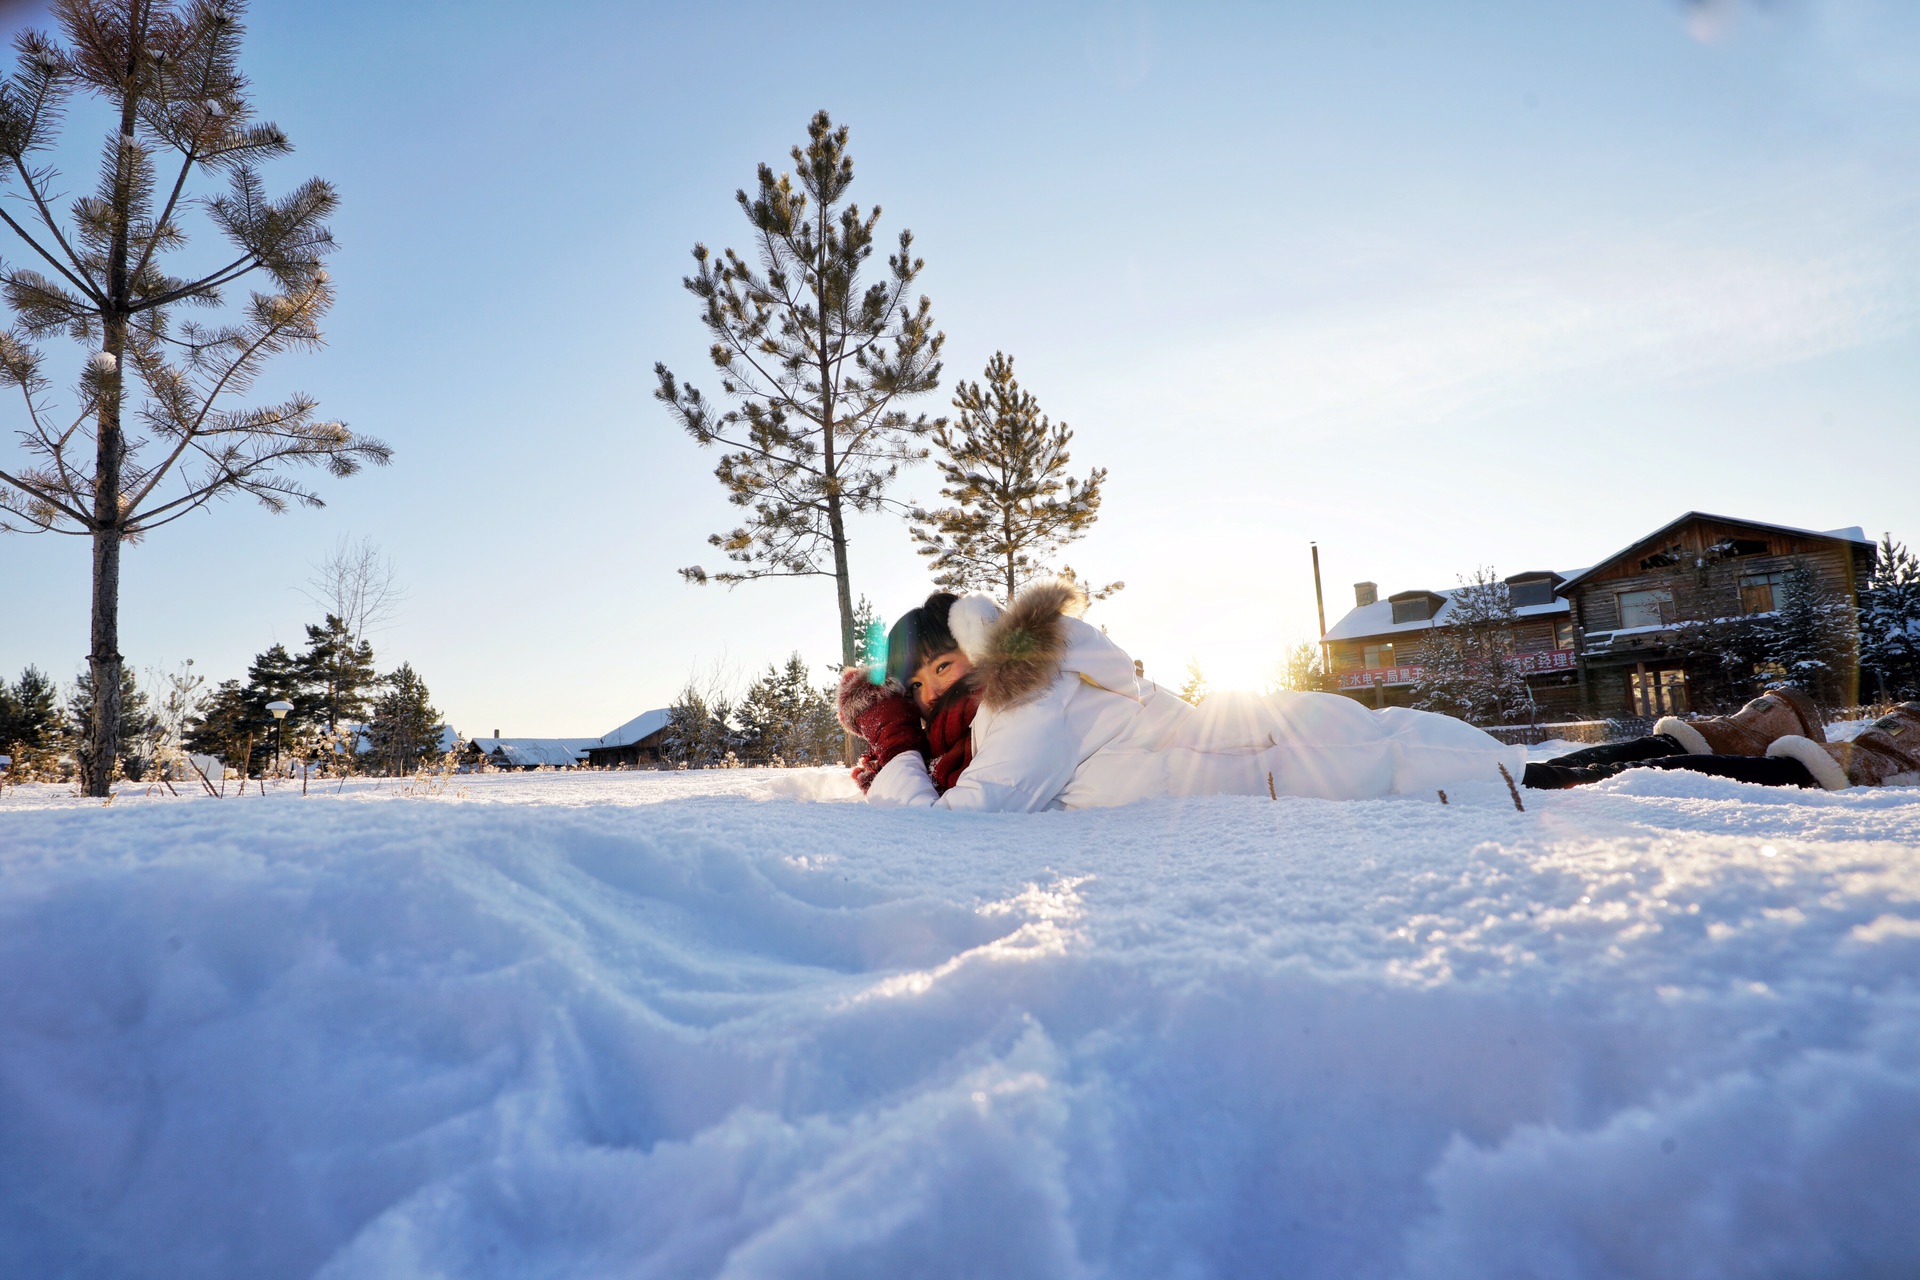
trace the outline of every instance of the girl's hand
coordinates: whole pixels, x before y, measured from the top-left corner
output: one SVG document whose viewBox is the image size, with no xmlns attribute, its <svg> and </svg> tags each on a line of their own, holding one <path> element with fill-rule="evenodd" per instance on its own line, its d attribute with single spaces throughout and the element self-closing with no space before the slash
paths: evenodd
<svg viewBox="0 0 1920 1280">
<path fill-rule="evenodd" d="M 892 758 L 906 751 L 918 751 L 924 756 L 930 753 L 918 711 L 903 690 L 891 683 L 875 685 L 865 670 L 849 667 L 842 675 L 838 699 L 838 717 L 842 727 L 866 740 L 870 747 L 854 771 L 854 779 L 864 791 L 875 776 Z"/>
</svg>

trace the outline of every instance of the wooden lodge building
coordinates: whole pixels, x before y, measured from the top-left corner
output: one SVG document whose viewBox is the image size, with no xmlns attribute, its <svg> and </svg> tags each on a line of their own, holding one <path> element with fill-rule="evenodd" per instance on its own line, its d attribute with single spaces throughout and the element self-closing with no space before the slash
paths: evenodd
<svg viewBox="0 0 1920 1280">
<path fill-rule="evenodd" d="M 1452 591 L 1405 591 L 1381 600 L 1372 581 L 1355 584 L 1356 607 L 1329 629 L 1324 639 L 1336 690 L 1377 707 L 1410 705 L 1413 687 L 1421 677 L 1420 655 L 1424 637 L 1433 627 L 1448 625 Z M 1519 620 L 1514 629 L 1515 646 L 1542 718 L 1578 715 L 1579 698 L 1570 602 L 1555 595 L 1561 574 L 1535 570 L 1505 578 Z"/>
<path fill-rule="evenodd" d="M 1820 532 L 1690 512 L 1584 570 L 1568 576 L 1558 589 L 1572 604 L 1587 702 L 1597 714 L 1650 716 L 1731 709 L 1694 703 L 1728 700 L 1693 696 L 1690 684 L 1701 676 L 1695 640 L 1707 624 L 1724 625 L 1775 611 L 1784 573 L 1798 563 L 1812 569 L 1832 593 L 1854 605 L 1875 563 L 1875 546 L 1858 527 Z"/>
<path fill-rule="evenodd" d="M 1856 527 L 1820 532 L 1690 511 L 1587 568 L 1564 574 L 1537 570 L 1506 577 L 1517 616 L 1516 647 L 1542 720 L 1655 716 L 1731 708 L 1709 704 L 1744 701 L 1744 690 L 1721 692 L 1701 665 L 1702 639 L 1715 627 L 1739 627 L 1744 620 L 1773 612 L 1784 574 L 1795 564 L 1807 565 L 1841 598 L 1855 601 L 1875 562 L 1874 544 Z M 1356 584 L 1356 606 L 1323 636 L 1328 669 L 1338 691 L 1376 706 L 1408 705 L 1420 668 L 1421 644 L 1433 627 L 1448 625 L 1450 591 L 1405 591 L 1380 601 L 1375 583 Z"/>
</svg>

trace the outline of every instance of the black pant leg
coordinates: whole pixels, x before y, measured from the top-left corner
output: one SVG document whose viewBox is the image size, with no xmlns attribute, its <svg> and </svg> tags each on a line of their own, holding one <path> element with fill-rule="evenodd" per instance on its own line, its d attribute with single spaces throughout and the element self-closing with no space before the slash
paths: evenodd
<svg viewBox="0 0 1920 1280">
<path fill-rule="evenodd" d="M 1590 765 L 1567 765 L 1552 761 L 1543 763 L 1529 762 L 1524 767 L 1521 781 L 1523 786 L 1532 789 L 1566 789 L 1602 781 L 1634 765 L 1630 762 Z"/>
<path fill-rule="evenodd" d="M 1817 789 L 1821 786 L 1799 761 L 1783 758 L 1753 757 L 1718 755 L 1680 755 L 1642 762 L 1639 767 L 1684 770 L 1768 786 L 1790 786 Z"/>
<path fill-rule="evenodd" d="M 1685 749 L 1675 738 L 1662 734 L 1597 745 L 1553 758 L 1547 764 L 1568 767 L 1585 767 L 1636 762 L 1651 759 L 1685 754 Z"/>
<path fill-rule="evenodd" d="M 1677 769 L 1767 786 L 1790 786 L 1818 789 L 1819 784 L 1798 761 L 1781 758 L 1681 754 L 1629 761 L 1589 765 L 1565 765 L 1555 761 L 1526 764 L 1522 783 L 1532 789 L 1566 789 L 1601 781 L 1633 768 Z"/>
</svg>

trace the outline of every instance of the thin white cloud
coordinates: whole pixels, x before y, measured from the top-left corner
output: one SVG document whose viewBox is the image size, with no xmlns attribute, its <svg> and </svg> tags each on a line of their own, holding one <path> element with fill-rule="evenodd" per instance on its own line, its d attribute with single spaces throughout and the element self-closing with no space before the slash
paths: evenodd
<svg viewBox="0 0 1920 1280">
<path fill-rule="evenodd" d="M 1376 295 L 1363 307 L 1326 309 L 1265 324 L 1227 343 L 1211 342 L 1181 360 L 1180 396 L 1198 414 L 1331 431 L 1431 422 L 1505 404 L 1552 400 L 1591 387 L 1665 383 L 1808 359 L 1876 341 L 1908 327 L 1920 311 L 1920 278 L 1914 246 L 1872 242 L 1799 254 L 1710 238 L 1585 241 L 1483 262 L 1471 278 L 1441 290 L 1427 284 L 1398 297 Z"/>
</svg>

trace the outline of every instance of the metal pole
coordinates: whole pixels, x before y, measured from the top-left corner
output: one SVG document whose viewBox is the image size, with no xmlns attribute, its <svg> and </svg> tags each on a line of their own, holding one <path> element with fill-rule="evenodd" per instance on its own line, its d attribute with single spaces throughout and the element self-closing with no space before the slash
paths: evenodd
<svg viewBox="0 0 1920 1280">
<path fill-rule="evenodd" d="M 1313 566 L 1323 674 L 1330 670 L 1330 663 L 1325 639 L 1326 629 L 1320 564 L 1316 540 L 1310 543 Z"/>
</svg>

